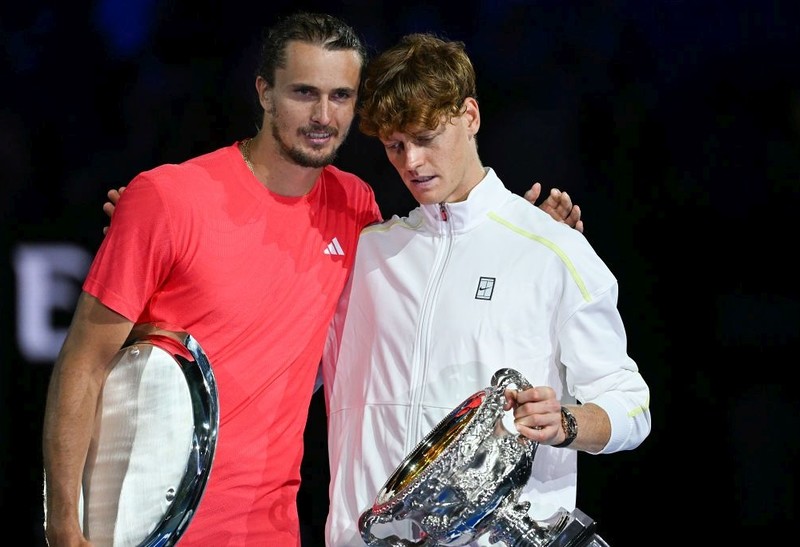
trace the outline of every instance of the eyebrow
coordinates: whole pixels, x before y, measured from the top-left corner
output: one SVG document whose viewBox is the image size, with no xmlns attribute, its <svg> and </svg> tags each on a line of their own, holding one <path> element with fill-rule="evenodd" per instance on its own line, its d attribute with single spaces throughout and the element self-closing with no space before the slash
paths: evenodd
<svg viewBox="0 0 800 547">
<path fill-rule="evenodd" d="M 321 91 L 321 87 L 311 84 L 298 82 L 289 84 L 290 89 L 307 89 L 317 91 Z M 335 88 L 330 92 L 335 93 L 347 92 L 350 93 L 356 93 L 356 89 L 348 86 L 341 87 Z"/>
<path fill-rule="evenodd" d="M 425 128 L 419 130 L 415 132 L 405 132 L 413 138 L 432 137 L 438 136 L 443 133 L 446 129 L 445 124 L 440 124 L 437 128 L 433 129 L 429 129 Z"/>
</svg>

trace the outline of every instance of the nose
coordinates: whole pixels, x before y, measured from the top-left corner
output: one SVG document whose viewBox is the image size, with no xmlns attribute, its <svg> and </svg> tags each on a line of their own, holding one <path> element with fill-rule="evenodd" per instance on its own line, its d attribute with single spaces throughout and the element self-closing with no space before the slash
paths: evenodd
<svg viewBox="0 0 800 547">
<path fill-rule="evenodd" d="M 407 142 L 405 150 L 405 156 L 404 160 L 405 168 L 412 171 L 416 170 L 423 162 L 424 153 L 422 149 Z"/>
<path fill-rule="evenodd" d="M 331 109 L 330 101 L 326 97 L 322 97 L 315 105 L 312 114 L 312 121 L 321 125 L 327 125 L 331 122 L 331 117 L 330 113 Z"/>
</svg>

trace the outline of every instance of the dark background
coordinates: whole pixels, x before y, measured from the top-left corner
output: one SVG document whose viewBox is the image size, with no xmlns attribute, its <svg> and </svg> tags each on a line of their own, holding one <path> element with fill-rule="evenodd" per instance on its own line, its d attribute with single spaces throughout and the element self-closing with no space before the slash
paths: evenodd
<svg viewBox="0 0 800 547">
<path fill-rule="evenodd" d="M 478 73 L 483 124 L 479 140 L 484 163 L 495 168 L 510 188 L 521 193 L 535 180 L 567 190 L 583 210 L 587 236 L 620 280 L 620 309 L 626 322 L 630 352 L 651 386 L 652 434 L 637 451 L 603 456 L 581 455 L 578 507 L 599 521 L 600 532 L 613 547 L 659 544 L 765 544 L 768 536 L 792 537 L 797 511 L 798 400 L 796 386 L 798 326 L 796 223 L 800 173 L 800 3 L 792 1 L 544 1 L 376 2 L 226 2 L 78 1 L 5 3 L 1 9 L 0 168 L 2 365 L 0 375 L 0 507 L 21 545 L 42 545 L 40 429 L 52 359 L 27 359 L 19 346 L 18 317 L 21 280 L 12 260 L 21 244 L 69 243 L 94 253 L 106 221 L 100 209 L 107 189 L 127 183 L 138 172 L 164 162 L 178 162 L 255 133 L 253 70 L 260 30 L 282 12 L 301 7 L 341 15 L 358 29 L 372 48 L 381 50 L 406 32 L 431 30 L 465 41 Z M 336 164 L 371 181 L 385 216 L 406 212 L 413 204 L 376 143 L 361 136 L 355 127 Z M 312 403 L 300 507 L 309 538 L 319 538 L 327 505 L 324 408 L 318 396 Z M 51 324 L 66 328 L 72 311 L 53 311 Z"/>
</svg>

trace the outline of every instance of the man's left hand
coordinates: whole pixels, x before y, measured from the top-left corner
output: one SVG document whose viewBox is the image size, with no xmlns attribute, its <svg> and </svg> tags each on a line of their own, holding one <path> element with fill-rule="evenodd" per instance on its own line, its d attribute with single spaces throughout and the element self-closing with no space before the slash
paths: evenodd
<svg viewBox="0 0 800 547">
<path fill-rule="evenodd" d="M 584 225 L 581 219 L 581 210 L 579 206 L 573 204 L 570 197 L 566 192 L 553 187 L 547 197 L 538 207 L 558 221 L 566 224 L 582 233 L 584 230 Z M 535 205 L 541 193 L 542 188 L 540 183 L 536 182 L 532 186 L 524 195 L 526 199 Z"/>
</svg>

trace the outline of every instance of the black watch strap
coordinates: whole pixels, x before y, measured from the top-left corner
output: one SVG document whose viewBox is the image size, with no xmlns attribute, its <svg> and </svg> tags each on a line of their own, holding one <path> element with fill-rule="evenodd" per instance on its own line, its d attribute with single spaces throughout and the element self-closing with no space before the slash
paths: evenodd
<svg viewBox="0 0 800 547">
<path fill-rule="evenodd" d="M 561 409 L 561 418 L 562 416 L 561 424 L 565 434 L 565 440 L 562 442 L 553 446 L 558 448 L 567 447 L 573 442 L 577 435 L 577 422 L 573 414 L 566 407 L 562 406 Z"/>
</svg>

